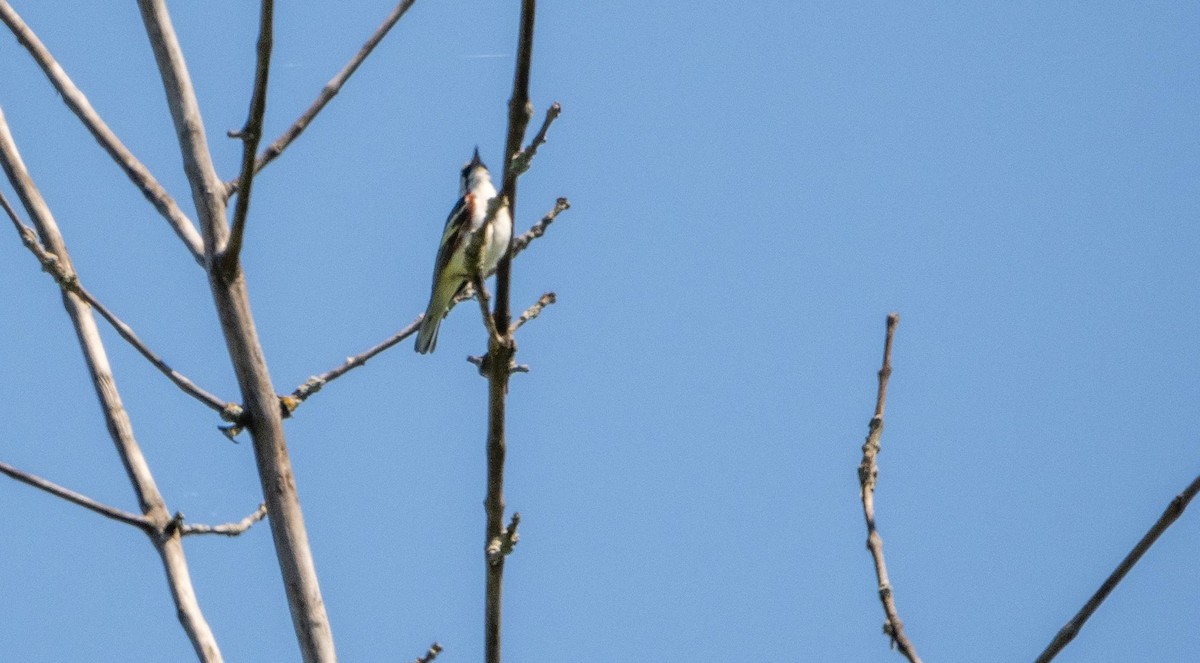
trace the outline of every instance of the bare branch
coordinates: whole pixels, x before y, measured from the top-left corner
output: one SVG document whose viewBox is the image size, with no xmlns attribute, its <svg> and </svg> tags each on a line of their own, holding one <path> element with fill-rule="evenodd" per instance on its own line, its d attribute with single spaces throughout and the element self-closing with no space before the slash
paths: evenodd
<svg viewBox="0 0 1200 663">
<path fill-rule="evenodd" d="M 888 382 L 891 372 L 891 352 L 894 333 L 899 321 L 898 313 L 890 313 L 887 318 L 887 324 L 883 363 L 878 375 L 879 383 L 874 414 L 870 422 L 868 435 L 862 448 L 863 457 L 858 471 L 860 482 L 864 516 L 868 533 L 867 547 L 873 558 L 879 589 L 879 594 L 886 618 L 884 629 L 892 644 L 912 663 L 920 663 L 920 659 L 914 647 L 905 634 L 902 622 L 897 611 L 883 553 L 883 541 L 876 528 L 874 510 L 874 492 L 878 475 L 877 456 L 880 450 L 880 439 L 882 434 Z"/>
<path fill-rule="evenodd" d="M 100 503 L 86 496 L 31 474 L 25 472 L 0 461 L 0 472 L 16 480 L 44 491 L 92 511 L 113 520 L 134 526 L 148 533 L 156 531 L 156 526 L 143 516 L 131 513 Z"/>
<path fill-rule="evenodd" d="M 267 514 L 267 507 L 264 502 L 253 512 L 237 523 L 229 523 L 213 526 L 202 524 L 182 524 L 183 518 L 181 512 L 175 515 L 180 524 L 179 529 L 181 536 L 200 534 L 216 534 L 233 537 L 241 534 L 248 530 L 251 526 L 265 518 Z"/>
<path fill-rule="evenodd" d="M 134 435 L 129 417 L 122 403 L 91 308 L 74 292 L 62 291 L 63 303 L 72 321 L 109 432 L 146 519 L 160 531 L 169 520 L 168 511 Z M 218 663 L 222 658 L 214 636 L 201 611 L 190 580 L 190 575 L 179 536 L 150 536 L 162 561 L 179 619 L 201 661 Z M 64 241 L 48 206 L 35 185 L 20 156 L 3 114 L 0 109 L 0 163 L 38 231 L 42 244 L 55 256 L 67 274 L 75 274 Z"/>
<path fill-rule="evenodd" d="M 239 179 L 240 187 L 228 243 L 221 253 L 219 264 L 229 275 L 230 268 L 239 258 L 253 184 L 255 157 L 262 133 L 273 39 L 273 0 L 262 0 L 260 15 L 260 31 L 256 49 L 256 62 L 255 77 L 247 120 L 243 128 L 237 135 L 243 142 L 243 156 Z"/>
<path fill-rule="evenodd" d="M 415 660 L 414 663 L 432 663 L 444 649 L 439 643 L 435 642 L 429 648 L 425 655 Z"/>
<path fill-rule="evenodd" d="M 513 169 L 518 176 L 529 170 L 532 161 L 541 145 L 546 143 L 546 135 L 550 125 L 558 118 L 562 111 L 560 103 L 556 101 L 548 108 L 542 125 L 529 146 L 525 148 L 514 157 Z"/>
<path fill-rule="evenodd" d="M 218 269 L 217 261 L 229 232 L 225 217 L 227 187 L 218 179 L 213 168 L 196 97 L 164 0 L 137 0 L 160 73 L 183 156 L 183 160 L 208 252 L 209 282 L 228 352 L 241 392 L 243 408 L 254 447 L 256 464 L 263 496 L 268 505 L 271 532 L 301 656 L 306 663 L 336 661 L 336 654 L 331 630 L 320 589 L 284 433 L 279 398 L 275 392 L 255 326 L 245 276 L 236 261 L 230 270 Z"/>
<path fill-rule="evenodd" d="M 504 465 L 506 453 L 506 398 L 516 345 L 510 332 L 510 290 L 512 245 L 508 247 L 497 267 L 495 306 L 492 317 L 494 330 L 502 330 L 502 336 L 491 336 L 487 358 L 490 362 L 488 384 L 487 485 L 485 501 L 485 659 L 486 663 L 500 663 L 503 571 L 505 560 L 503 555 L 493 557 L 487 552 L 493 541 L 504 539 Z M 512 94 L 510 98 L 501 199 L 507 204 L 512 218 L 517 219 L 517 171 L 513 168 L 514 159 L 520 149 L 532 111 L 528 94 L 536 4 L 535 0 L 522 0 L 518 42 Z"/>
<path fill-rule="evenodd" d="M 352 369 L 363 365 L 369 360 L 415 333 L 419 328 L 421 316 L 418 316 L 414 321 L 387 339 L 358 355 L 347 358 L 341 365 L 336 368 L 316 376 L 312 376 L 292 392 L 292 397 L 302 402 L 332 381 L 340 377 Z"/>
<path fill-rule="evenodd" d="M 517 180 L 520 173 L 514 166 L 516 156 L 520 150 L 532 111 L 528 94 L 536 0 L 522 0 L 521 16 L 512 94 L 509 100 L 509 112 L 502 186 L 499 196 L 507 205 L 512 218 L 517 219 Z M 497 329 L 508 329 L 510 324 L 509 297 L 511 270 L 511 239 L 510 248 L 501 259 L 497 267 L 495 325 Z"/>
<path fill-rule="evenodd" d="M 1197 476 L 1187 487 L 1170 502 L 1160 517 L 1104 582 L 1083 607 L 1058 633 L 1050 644 L 1036 659 L 1037 663 L 1047 663 L 1055 658 L 1077 635 L 1083 626 L 1133 567 L 1167 529 L 1180 517 L 1194 497 L 1200 492 L 1200 476 Z"/>
<path fill-rule="evenodd" d="M 228 233 L 228 228 L 225 222 L 225 185 L 217 176 L 209 150 L 203 121 L 188 70 L 164 0 L 137 0 L 166 93 L 166 99 L 176 131 L 183 160 L 184 170 L 190 185 L 204 240 L 207 262 L 220 253 Z"/>
<path fill-rule="evenodd" d="M 87 98 L 74 84 L 46 47 L 5 0 L 0 0 L 0 18 L 34 59 L 66 103 L 98 142 L 167 221 L 200 265 L 204 263 L 204 245 L 194 224 L 143 164 L 124 146 L 91 105 Z"/>
<path fill-rule="evenodd" d="M 523 312 L 510 328 L 510 335 L 514 333 L 523 325 L 539 316 L 542 311 L 548 306 L 556 302 L 556 294 L 553 292 L 547 292 L 542 295 L 536 303 Z"/>
<path fill-rule="evenodd" d="M 8 215 L 26 247 L 32 252 L 42 265 L 44 271 L 48 272 L 64 291 L 69 291 L 79 296 L 101 315 L 118 333 L 125 340 L 162 373 L 184 392 L 217 412 L 223 412 L 229 404 L 198 386 L 185 376 L 174 370 L 145 344 L 127 324 L 120 319 L 83 287 L 76 274 L 68 273 L 59 259 L 42 247 L 33 230 L 22 223 L 5 197 L 0 193 L 0 204 Z"/>
<path fill-rule="evenodd" d="M 548 228 L 556 219 L 559 214 L 570 209 L 570 202 L 565 198 L 561 197 L 556 200 L 554 208 L 547 213 L 540 221 L 523 234 L 514 238 L 511 248 L 511 257 L 515 258 L 519 254 L 535 239 L 542 237 Z"/>
<path fill-rule="evenodd" d="M 256 174 L 283 152 L 308 126 L 316 116 L 339 92 L 350 77 L 416 0 L 401 0 L 389 15 L 364 44 L 352 59 L 327 83 L 307 110 L 257 158 L 254 168 Z M 227 183 L 228 194 L 232 195 L 240 186 L 239 179 Z"/>
</svg>

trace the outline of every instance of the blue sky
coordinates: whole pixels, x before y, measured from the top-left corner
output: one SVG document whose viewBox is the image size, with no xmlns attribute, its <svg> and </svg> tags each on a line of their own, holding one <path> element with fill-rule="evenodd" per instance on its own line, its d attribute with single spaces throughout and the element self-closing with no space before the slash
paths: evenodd
<svg viewBox="0 0 1200 663">
<path fill-rule="evenodd" d="M 926 661 L 1031 661 L 1200 468 L 1193 424 L 1200 392 L 1200 228 L 1200 9 L 1188 3 L 757 3 L 541 3 L 531 93 L 538 117 L 556 99 L 565 109 L 520 189 L 517 226 L 528 227 L 563 195 L 574 205 L 515 265 L 514 309 L 553 289 L 560 301 L 519 333 L 520 359 L 534 370 L 513 378 L 507 504 L 522 513 L 521 543 L 506 567 L 504 643 L 509 660 L 890 661 L 865 540 L 855 472 L 873 401 L 886 312 L 901 312 L 876 506 L 899 609 Z M 513 63 L 517 3 L 419 1 L 326 111 L 257 181 L 244 253 L 254 311 L 278 392 L 285 392 L 405 326 L 424 308 L 437 240 L 473 146 L 498 170 Z M 344 661 L 412 660 L 435 638 L 448 648 L 441 661 L 478 660 L 481 654 L 485 383 L 462 358 L 482 351 L 485 337 L 474 306 L 453 312 L 431 357 L 398 346 L 312 397 L 288 423 L 289 444 L 338 651 Z M 0 39 L 0 101 L 26 161 L 57 217 L 83 283 L 183 373 L 227 400 L 238 394 L 204 278 L 171 231 L 83 130 L 14 39 Z M 175 619 L 158 559 L 141 534 L 8 480 L 0 481 L 0 649 L 14 660 L 187 660 L 191 650 Z M 125 509 L 136 506 L 104 427 L 56 289 L 10 231 L 0 231 L 0 356 L 8 376 L 0 384 L 0 459 Z M 157 74 L 134 6 L 14 3 L 116 132 L 186 207 L 191 205 Z M 260 502 L 250 446 L 227 443 L 213 414 L 178 391 L 105 328 L 118 385 L 168 506 L 199 522 L 237 521 Z M 1200 646 L 1197 514 L 1188 513 L 1160 540 L 1058 661 L 1190 660 Z M 228 660 L 289 660 L 296 650 L 267 527 L 237 539 L 189 538 L 186 549 L 201 603 Z M 234 176 L 241 145 L 222 136 L 243 123 L 251 81 L 256 9 L 227 1 L 172 5 L 222 176 Z M 265 133 L 272 138 L 289 124 L 391 9 L 387 2 L 281 4 Z"/>
</svg>

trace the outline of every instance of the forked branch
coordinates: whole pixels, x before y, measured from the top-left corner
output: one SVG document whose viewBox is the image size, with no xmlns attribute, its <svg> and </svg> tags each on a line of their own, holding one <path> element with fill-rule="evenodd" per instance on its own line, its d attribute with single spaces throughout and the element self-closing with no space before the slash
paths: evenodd
<svg viewBox="0 0 1200 663">
<path fill-rule="evenodd" d="M 254 165 L 254 173 L 258 172 L 277 157 L 301 134 L 328 103 L 337 95 L 348 80 L 416 0 L 401 0 L 385 20 L 367 40 L 351 60 L 327 83 L 307 110 L 273 142 L 269 145 L 257 159 Z M 227 192 L 230 196 L 240 188 L 240 180 L 233 180 L 227 184 Z"/>
<path fill-rule="evenodd" d="M 0 462 L 0 473 L 113 520 L 136 527 L 152 537 L 170 536 L 176 531 L 183 536 L 199 534 L 216 534 L 233 537 L 243 533 L 267 515 L 265 504 L 261 504 L 256 510 L 238 522 L 213 526 L 204 524 L 185 524 L 183 514 L 179 513 L 164 524 L 157 524 L 147 517 L 122 510 L 99 502 L 87 496 L 32 474 L 16 468 L 6 463 Z"/>
<path fill-rule="evenodd" d="M 209 283 L 226 345 L 242 396 L 241 406 L 252 440 L 260 483 L 270 515 L 270 527 L 301 657 L 307 663 L 336 661 L 336 651 L 311 552 L 283 428 L 279 397 L 275 393 L 253 319 L 246 281 L 237 261 L 221 266 L 217 249 L 224 246 L 229 232 L 226 216 L 227 187 L 215 174 L 195 91 L 164 0 L 137 0 L 162 81 L 208 253 Z"/>
</svg>

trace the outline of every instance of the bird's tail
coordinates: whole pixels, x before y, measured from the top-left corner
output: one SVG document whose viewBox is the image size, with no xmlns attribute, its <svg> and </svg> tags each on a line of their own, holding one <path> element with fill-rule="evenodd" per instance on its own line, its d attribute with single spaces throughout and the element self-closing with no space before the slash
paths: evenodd
<svg viewBox="0 0 1200 663">
<path fill-rule="evenodd" d="M 439 328 L 459 290 L 465 285 L 465 280 L 462 284 L 448 283 L 439 283 L 433 292 L 425 314 L 422 320 L 414 346 L 415 351 L 422 354 L 432 353 L 436 347 Z"/>
<path fill-rule="evenodd" d="M 429 308 L 422 319 L 417 337 L 414 346 L 415 351 L 421 354 L 431 353 L 435 350 L 439 328 L 444 316 L 444 309 L 439 311 L 434 309 L 435 302 L 431 302 Z"/>
</svg>

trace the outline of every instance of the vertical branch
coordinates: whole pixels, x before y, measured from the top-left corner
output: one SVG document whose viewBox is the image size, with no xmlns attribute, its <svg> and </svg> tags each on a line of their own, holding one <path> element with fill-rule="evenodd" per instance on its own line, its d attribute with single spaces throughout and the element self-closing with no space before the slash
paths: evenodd
<svg viewBox="0 0 1200 663">
<path fill-rule="evenodd" d="M 890 360 L 894 333 L 899 321 L 898 313 L 892 313 L 888 315 L 882 367 L 878 374 L 878 390 L 874 414 L 869 424 L 869 432 L 862 449 L 863 455 L 859 470 L 861 496 L 868 535 L 867 546 L 873 558 L 880 596 L 886 619 L 884 631 L 891 639 L 892 644 L 912 663 L 921 663 L 914 647 L 905 634 L 902 622 L 898 614 L 883 554 L 883 541 L 876 528 L 874 510 L 874 493 L 878 471 L 876 459 L 880 449 L 888 384 L 892 369 Z"/>
<path fill-rule="evenodd" d="M 200 660 L 207 662 L 220 662 L 222 658 L 214 636 L 201 611 L 193 589 L 179 534 L 164 532 L 170 515 L 133 433 L 132 424 L 122 403 L 91 308 L 74 291 L 62 290 L 63 303 L 71 319 L 101 407 L 107 427 L 147 521 L 155 526 L 148 534 L 162 561 L 181 624 L 187 633 Z M 48 206 L 32 180 L 18 152 L 1 109 L 0 112 L 0 163 L 38 232 L 43 245 L 56 256 L 65 272 L 73 276 L 74 272 L 64 241 Z"/>
<path fill-rule="evenodd" d="M 500 198 L 507 204 L 511 218 L 516 219 L 517 180 L 519 173 L 513 162 L 520 151 L 526 130 L 532 114 L 528 93 L 532 53 L 532 46 L 536 0 L 523 0 L 520 21 L 520 29 L 512 96 L 510 97 L 505 157 Z M 497 268 L 497 288 L 494 318 L 495 326 L 499 329 L 508 329 L 510 322 L 510 303 L 511 251 L 506 251 Z"/>
<path fill-rule="evenodd" d="M 255 77 L 247 120 L 242 130 L 237 135 L 243 140 L 243 157 L 239 180 L 239 191 L 229 240 L 220 257 L 220 267 L 228 274 L 239 257 L 255 171 L 255 157 L 261 137 L 266 104 L 266 98 L 270 61 L 273 44 L 273 0 L 262 0 L 260 16 L 260 32 L 256 49 L 256 64 Z"/>
<path fill-rule="evenodd" d="M 516 349 L 510 329 L 511 242 L 500 262 L 497 271 L 497 284 L 492 327 L 500 332 L 489 338 L 489 407 L 487 451 L 487 481 L 485 541 L 486 586 L 485 591 L 485 662 L 501 663 L 501 629 L 502 583 L 505 556 L 503 552 L 504 540 L 515 536 L 515 531 L 508 531 L 504 526 L 504 464 L 506 453 L 505 423 L 508 382 Z M 518 45 L 512 95 L 510 99 L 502 188 L 499 194 L 502 204 L 507 204 L 511 218 L 516 219 L 517 173 L 512 162 L 520 150 L 528 123 L 532 114 L 528 93 L 536 1 L 522 0 Z"/>
<path fill-rule="evenodd" d="M 280 569 L 302 658 L 306 663 L 337 660 L 333 640 L 319 586 L 282 425 L 281 411 L 254 323 L 244 273 L 236 260 L 228 271 L 218 265 L 229 231 L 225 217 L 225 186 L 213 169 L 198 105 L 182 53 L 163 0 L 138 0 L 143 18 L 161 76 L 183 156 L 185 171 L 192 189 L 205 240 L 209 282 L 228 351 L 242 395 L 243 407 L 254 448 L 256 463 Z"/>
</svg>

